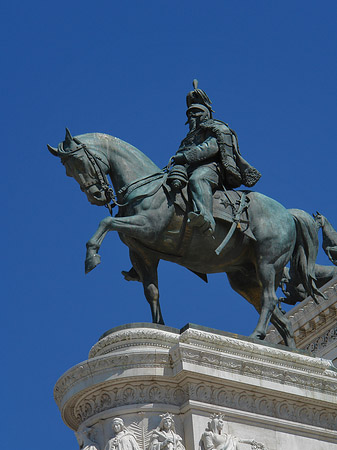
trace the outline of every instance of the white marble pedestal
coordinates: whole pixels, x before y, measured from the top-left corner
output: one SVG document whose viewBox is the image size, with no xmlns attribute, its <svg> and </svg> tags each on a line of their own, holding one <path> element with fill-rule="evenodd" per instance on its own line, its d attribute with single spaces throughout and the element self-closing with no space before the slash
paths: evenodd
<svg viewBox="0 0 337 450">
<path fill-rule="evenodd" d="M 168 412 L 173 414 L 177 434 L 181 436 L 186 450 L 197 450 L 211 414 L 223 413 L 225 417 L 224 432 L 238 437 L 263 443 L 265 447 L 257 447 L 249 443 L 238 443 L 237 450 L 264 448 L 270 450 L 337 450 L 337 371 L 328 360 L 312 357 L 307 353 L 288 350 L 284 347 L 260 343 L 244 337 L 192 325 L 188 325 L 181 330 L 150 324 L 131 324 L 112 329 L 94 345 L 89 354 L 89 359 L 68 370 L 56 383 L 54 394 L 64 421 L 70 428 L 81 433 L 86 429 L 98 450 L 103 450 L 113 434 L 111 424 L 114 417 L 122 418 L 128 430 L 133 433 L 141 450 L 148 450 L 151 433 L 160 423 L 160 415 Z"/>
</svg>

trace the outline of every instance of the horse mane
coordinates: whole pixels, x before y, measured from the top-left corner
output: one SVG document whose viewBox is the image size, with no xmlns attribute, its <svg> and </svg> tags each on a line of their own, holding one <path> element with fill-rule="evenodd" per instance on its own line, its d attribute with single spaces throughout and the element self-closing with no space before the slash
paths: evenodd
<svg viewBox="0 0 337 450">
<path fill-rule="evenodd" d="M 160 171 L 160 168 L 147 156 L 144 153 L 134 146 L 121 139 L 105 133 L 94 132 L 75 136 L 76 139 L 86 144 L 97 151 L 103 150 L 110 151 L 117 147 L 124 150 L 129 154 L 131 153 L 133 158 L 139 159 L 142 163 L 142 165 L 146 164 L 147 166 L 152 167 L 154 171 Z"/>
</svg>

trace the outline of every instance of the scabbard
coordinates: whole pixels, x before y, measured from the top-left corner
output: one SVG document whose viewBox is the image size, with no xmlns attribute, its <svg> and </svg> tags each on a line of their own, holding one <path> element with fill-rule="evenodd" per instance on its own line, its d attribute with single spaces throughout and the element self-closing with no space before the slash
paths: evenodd
<svg viewBox="0 0 337 450">
<path fill-rule="evenodd" d="M 230 229 L 225 238 L 215 251 L 216 254 L 219 255 L 223 249 L 227 244 L 232 236 L 237 226 L 237 222 L 233 222 Z"/>
<path fill-rule="evenodd" d="M 215 251 L 215 252 L 218 256 L 227 244 L 232 236 L 239 222 L 241 215 L 246 203 L 246 194 L 244 193 L 243 192 L 240 200 L 240 204 L 237 212 L 234 216 L 234 220 L 229 231 L 226 236 L 222 242 Z"/>
</svg>

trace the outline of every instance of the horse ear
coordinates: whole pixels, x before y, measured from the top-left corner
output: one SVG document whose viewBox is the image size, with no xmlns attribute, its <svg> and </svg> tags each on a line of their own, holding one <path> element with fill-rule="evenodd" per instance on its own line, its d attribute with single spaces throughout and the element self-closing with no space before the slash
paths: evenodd
<svg viewBox="0 0 337 450">
<path fill-rule="evenodd" d="M 67 147 L 67 143 L 69 146 L 70 144 L 73 140 L 73 138 L 68 128 L 66 128 L 66 133 L 64 142 L 66 145 Z"/>
</svg>

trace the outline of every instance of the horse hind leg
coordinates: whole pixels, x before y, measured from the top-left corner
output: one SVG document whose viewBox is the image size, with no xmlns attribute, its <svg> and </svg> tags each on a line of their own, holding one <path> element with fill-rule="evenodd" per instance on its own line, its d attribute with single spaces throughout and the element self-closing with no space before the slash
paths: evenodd
<svg viewBox="0 0 337 450">
<path fill-rule="evenodd" d="M 261 287 L 256 278 L 255 268 L 253 267 L 249 270 L 245 271 L 241 271 L 226 273 L 230 284 L 233 289 L 250 303 L 254 306 L 258 313 L 260 313 L 260 307 Z"/>
<path fill-rule="evenodd" d="M 262 288 L 261 292 L 260 305 L 260 315 L 258 323 L 255 329 L 251 335 L 252 338 L 263 340 L 265 338 L 268 325 L 277 304 L 278 300 L 275 290 L 275 281 L 276 275 L 274 266 L 270 264 L 266 265 L 261 265 L 258 270 L 259 279 Z"/>
<path fill-rule="evenodd" d="M 241 272 L 227 274 L 230 283 L 232 288 L 254 306 L 258 313 L 261 314 L 261 298 L 263 289 L 262 289 L 261 285 L 256 278 L 256 271 L 253 269 L 245 274 Z M 292 348 L 295 348 L 295 342 L 294 342 L 292 329 L 290 321 L 285 317 L 276 305 L 271 316 L 271 321 L 278 331 L 284 340 L 285 344 Z M 275 294 L 274 301 L 277 300 L 275 291 L 273 290 Z M 272 286 L 275 286 L 276 283 L 273 282 Z M 250 335 L 255 338 L 258 336 Z"/>
<path fill-rule="evenodd" d="M 293 330 L 292 325 L 290 321 L 282 312 L 277 305 L 276 306 L 271 317 L 271 322 L 275 327 L 283 339 L 285 345 L 291 348 L 296 349 L 296 344 L 294 338 Z"/>
</svg>

